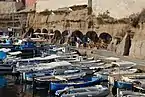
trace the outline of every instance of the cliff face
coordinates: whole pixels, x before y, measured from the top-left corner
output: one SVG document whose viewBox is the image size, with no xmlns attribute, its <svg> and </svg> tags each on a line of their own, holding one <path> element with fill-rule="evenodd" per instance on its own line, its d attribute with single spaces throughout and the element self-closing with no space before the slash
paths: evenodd
<svg viewBox="0 0 145 97">
<path fill-rule="evenodd" d="M 145 47 L 145 29 L 137 29 L 133 30 L 136 31 L 133 39 L 132 40 L 130 51 L 130 56 L 132 56 L 136 58 L 138 58 L 145 59 L 145 49 L 144 51 Z"/>
</svg>

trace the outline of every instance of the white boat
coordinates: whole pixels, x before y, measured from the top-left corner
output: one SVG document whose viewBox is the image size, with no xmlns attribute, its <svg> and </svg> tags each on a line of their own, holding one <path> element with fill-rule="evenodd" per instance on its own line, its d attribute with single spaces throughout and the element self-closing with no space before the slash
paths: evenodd
<svg viewBox="0 0 145 97">
<path fill-rule="evenodd" d="M 126 61 L 121 61 L 119 62 L 113 62 L 110 64 L 117 66 L 121 69 L 121 68 L 125 69 L 123 68 L 129 69 L 137 65 L 135 64 L 137 63 Z"/>
<path fill-rule="evenodd" d="M 130 91 L 126 90 L 127 91 L 120 91 L 120 97 L 145 97 L 145 94 L 137 92 Z"/>
<path fill-rule="evenodd" d="M 70 73 L 70 70 L 64 70 L 63 74 L 52 74 L 51 76 L 47 76 L 37 77 L 36 80 L 39 81 L 45 81 L 43 82 L 49 81 L 50 78 L 53 77 L 56 79 L 67 81 L 67 80 L 76 79 L 83 77 L 87 74 L 86 73 L 82 71 L 75 71 L 77 72 L 74 71 Z"/>
<path fill-rule="evenodd" d="M 59 96 L 60 97 L 105 97 L 109 95 L 109 89 L 106 87 L 101 86 L 103 85 L 98 85 L 91 87 L 77 88 L 65 88 L 64 90 L 60 90 L 56 91 L 55 95 Z"/>
<path fill-rule="evenodd" d="M 133 74 L 137 72 L 139 70 L 137 69 L 132 69 L 120 70 L 116 69 L 116 70 L 111 73 L 114 74 Z"/>
<path fill-rule="evenodd" d="M 0 51 L 5 52 L 6 52 L 6 53 L 11 51 L 11 49 L 3 48 L 1 48 Z"/>
<path fill-rule="evenodd" d="M 15 52 L 9 52 L 8 54 L 12 56 L 15 56 L 21 54 L 23 53 L 21 51 L 17 51 Z"/>
<path fill-rule="evenodd" d="M 32 65 L 28 66 L 20 66 L 16 68 L 17 71 L 24 72 L 30 71 L 34 70 L 32 71 L 45 70 L 55 68 L 61 66 L 71 66 L 72 64 L 68 62 L 64 61 L 60 61 L 62 62 L 56 62 L 46 63 L 42 63 L 32 66 L 34 65 L 30 66 Z"/>
<path fill-rule="evenodd" d="M 78 56 L 78 58 L 77 56 L 75 60 L 71 60 L 67 62 L 73 63 L 84 64 L 86 64 L 97 63 L 101 61 L 101 60 L 98 61 L 94 60 L 94 58 L 93 57 L 89 58 L 83 58 L 82 56 Z"/>
<path fill-rule="evenodd" d="M 48 61 L 52 60 L 50 61 L 54 62 L 56 61 L 52 61 L 54 59 L 55 60 L 59 58 L 61 56 L 55 55 L 49 55 L 51 56 L 41 57 L 35 57 L 27 59 L 21 59 L 16 61 L 21 62 L 29 62 L 33 61 L 31 62 L 36 61 Z"/>
<path fill-rule="evenodd" d="M 34 73 L 35 72 L 31 73 L 33 72 L 26 73 L 25 80 L 30 81 L 32 81 L 33 77 L 32 79 L 32 74 L 35 75 L 35 76 L 37 80 L 38 82 L 38 80 L 41 81 L 45 80 L 46 81 L 50 79 L 51 77 L 55 77 L 57 79 L 63 80 L 74 79 L 82 77 L 86 75 L 86 73 L 79 68 L 78 67 L 70 66 L 65 66 L 61 65 L 63 66 L 57 66 L 54 68 L 49 69 L 45 71 L 44 70 L 40 71 L 37 71 Z"/>
</svg>

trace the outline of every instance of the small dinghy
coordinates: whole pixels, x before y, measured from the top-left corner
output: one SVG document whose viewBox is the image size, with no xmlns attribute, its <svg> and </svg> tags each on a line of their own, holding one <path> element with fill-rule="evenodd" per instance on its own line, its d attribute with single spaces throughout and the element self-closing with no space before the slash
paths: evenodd
<svg viewBox="0 0 145 97">
<path fill-rule="evenodd" d="M 101 86 L 103 85 L 98 85 L 91 87 L 77 88 L 71 88 L 73 89 L 69 88 L 67 90 L 67 88 L 63 90 L 60 90 L 56 91 L 55 95 L 59 96 L 60 97 L 105 97 L 109 95 L 109 89 L 106 87 Z"/>
<path fill-rule="evenodd" d="M 72 81 L 73 80 L 69 81 L 65 81 L 64 83 L 60 82 L 60 83 L 51 82 L 50 85 L 50 90 L 54 92 L 58 90 L 61 90 L 65 88 L 66 87 L 73 87 L 77 88 L 84 87 L 93 86 L 100 83 L 101 82 L 107 81 L 108 80 L 101 78 L 103 77 L 84 77 L 86 78 L 82 78 Z"/>
</svg>

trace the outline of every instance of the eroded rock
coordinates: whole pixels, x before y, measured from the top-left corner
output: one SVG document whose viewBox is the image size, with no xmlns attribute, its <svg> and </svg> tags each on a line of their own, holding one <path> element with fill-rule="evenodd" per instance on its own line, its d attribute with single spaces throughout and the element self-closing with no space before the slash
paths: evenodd
<svg viewBox="0 0 145 97">
<path fill-rule="evenodd" d="M 127 32 L 125 36 L 123 39 L 120 44 L 117 45 L 117 48 L 116 53 L 122 55 L 128 56 L 130 51 L 131 43 L 131 38 L 129 34 Z"/>
</svg>

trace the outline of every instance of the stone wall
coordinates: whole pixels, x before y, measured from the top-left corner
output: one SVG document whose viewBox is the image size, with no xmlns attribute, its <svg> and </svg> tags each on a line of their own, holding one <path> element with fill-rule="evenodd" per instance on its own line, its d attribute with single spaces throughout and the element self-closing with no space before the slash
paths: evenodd
<svg viewBox="0 0 145 97">
<path fill-rule="evenodd" d="M 89 31 L 95 31 L 99 36 L 102 32 L 106 32 L 108 33 L 112 36 L 114 36 L 118 33 L 122 33 L 122 29 L 125 28 L 126 24 L 110 24 L 98 25 L 97 17 L 93 15 L 91 16 L 88 15 L 88 10 L 87 8 L 85 9 L 72 11 L 68 13 L 63 12 L 59 12 L 54 14 L 50 14 L 34 13 L 29 13 L 28 16 L 28 25 L 29 27 L 33 27 L 35 30 L 39 28 L 40 29 L 41 29 L 45 28 L 49 30 L 49 29 L 58 30 L 61 32 L 65 31 L 66 30 L 70 30 L 72 32 L 76 30 L 78 30 L 85 34 L 86 33 Z M 93 25 L 90 29 L 89 26 L 89 22 L 92 21 L 93 21 Z"/>
<path fill-rule="evenodd" d="M 131 27 L 127 24 L 104 24 L 99 25 L 97 19 L 98 18 L 93 15 L 89 17 L 87 8 L 84 8 L 84 9 L 67 12 L 59 11 L 61 12 L 55 12 L 55 14 L 43 13 L 29 13 L 28 16 L 28 25 L 29 27 L 33 27 L 35 30 L 39 28 L 40 29 L 46 28 L 47 30 L 51 29 L 55 30 L 59 30 L 61 32 L 68 30 L 72 31 L 77 30 L 81 31 L 83 34 L 87 33 L 87 32 L 92 30 L 96 32 L 98 35 L 99 36 L 102 32 L 106 32 L 112 36 L 113 38 L 112 42 L 112 46 L 111 43 L 108 48 L 109 50 L 114 49 L 111 51 L 114 51 L 122 55 L 124 55 L 124 52 L 129 52 L 129 56 L 131 56 L 136 58 L 140 58 L 144 59 L 145 57 L 145 49 L 144 51 L 145 45 L 145 37 L 144 39 L 145 33 L 145 28 L 135 29 Z M 133 38 L 131 38 L 131 47 L 127 47 L 127 50 L 125 45 L 129 43 L 125 40 L 128 40 L 126 34 L 128 30 L 132 30 L 130 31 L 135 32 L 135 34 Z M 91 28 L 88 28 L 90 20 L 91 21 L 93 21 L 93 24 Z M 118 42 L 118 38 L 117 40 L 118 37 L 120 42 Z M 145 26 L 144 24 L 143 26 Z"/>
</svg>

